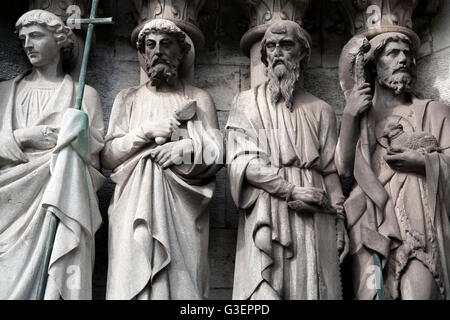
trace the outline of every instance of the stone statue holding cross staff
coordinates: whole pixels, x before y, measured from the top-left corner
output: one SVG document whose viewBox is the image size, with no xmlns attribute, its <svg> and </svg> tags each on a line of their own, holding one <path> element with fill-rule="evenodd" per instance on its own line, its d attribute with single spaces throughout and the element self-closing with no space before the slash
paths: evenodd
<svg viewBox="0 0 450 320">
<path fill-rule="evenodd" d="M 96 193 L 105 180 L 100 173 L 99 153 L 103 147 L 103 117 L 99 96 L 93 88 L 84 85 L 83 69 L 79 84 L 64 71 L 66 55 L 70 55 L 73 43 L 71 30 L 55 15 L 45 10 L 32 10 L 21 16 L 15 25 L 27 56 L 33 68 L 13 80 L 0 83 L 0 211 L 2 215 L 0 222 L 0 299 L 92 299 L 92 274 L 94 263 L 94 236 L 101 224 L 101 220 Z M 85 50 L 84 75 L 89 50 Z M 99 1 L 94 1 L 93 14 Z"/>
</svg>

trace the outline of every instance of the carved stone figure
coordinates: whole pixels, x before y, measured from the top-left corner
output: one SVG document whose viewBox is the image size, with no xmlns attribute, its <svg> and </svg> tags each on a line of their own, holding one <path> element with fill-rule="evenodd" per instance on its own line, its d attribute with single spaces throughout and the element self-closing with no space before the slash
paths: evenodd
<svg viewBox="0 0 450 320">
<path fill-rule="evenodd" d="M 110 178 L 117 184 L 109 210 L 110 225 L 109 230 L 109 264 L 107 290 L 107 299 L 207 299 L 209 288 L 208 261 L 207 257 L 209 229 L 208 207 L 215 188 L 214 176 L 223 162 L 223 146 L 214 105 L 208 93 L 185 82 L 182 78 L 182 70 L 188 70 L 193 61 L 190 52 L 192 48 L 185 33 L 172 22 L 162 19 L 156 19 L 147 23 L 140 32 L 137 43 L 141 64 L 150 80 L 142 85 L 121 91 L 114 104 L 102 159 L 105 167 L 114 170 Z"/>
<path fill-rule="evenodd" d="M 323 101 L 311 95 L 302 88 L 300 79 L 311 54 L 311 41 L 306 31 L 293 21 L 282 21 L 271 24 L 263 37 L 261 48 L 262 59 L 269 80 L 253 89 L 243 92 L 236 97 L 227 124 L 227 162 L 233 199 L 238 207 L 243 211 L 239 221 L 238 237 L 233 295 L 233 299 L 341 299 L 341 289 L 339 269 L 339 255 L 342 260 L 346 253 L 346 237 L 342 204 L 344 200 L 334 162 L 335 147 L 337 140 L 336 118 L 333 109 Z"/>
<path fill-rule="evenodd" d="M 347 179 L 355 179 L 355 184 L 345 205 L 350 241 L 350 252 L 355 298 L 360 299 L 378 299 L 376 285 L 373 281 L 374 272 L 372 254 L 376 253 L 381 259 L 383 285 L 379 284 L 387 299 L 437 299 L 450 297 L 450 229 L 448 217 L 450 210 L 449 176 L 450 168 L 450 124 L 447 120 L 450 116 L 450 108 L 436 101 L 417 98 L 413 85 L 416 77 L 415 68 L 416 37 L 411 38 L 402 32 L 379 32 L 370 42 L 360 57 L 360 65 L 351 63 L 351 52 L 357 52 L 362 43 L 354 39 L 343 50 L 340 69 L 341 83 L 345 89 L 346 102 L 336 156 L 336 164 L 340 175 Z"/>
<path fill-rule="evenodd" d="M 72 109 L 78 84 L 62 70 L 67 57 L 70 61 L 71 31 L 55 14 L 41 10 L 34 10 L 26 13 L 17 21 L 16 28 L 27 56 L 33 68 L 15 79 L 0 83 L 0 212 L 0 299 L 41 299 L 38 293 L 45 282 L 45 299 L 91 299 L 94 250 L 94 235 L 102 222 L 97 203 L 96 192 L 105 180 L 97 170 L 100 168 L 99 153 L 103 146 L 103 118 L 99 96 L 92 87 L 85 87 L 82 111 Z M 59 220 L 53 247 L 48 244 L 50 218 L 53 213 Z M 48 270 L 44 270 L 44 257 L 49 249 L 51 253 Z"/>
</svg>

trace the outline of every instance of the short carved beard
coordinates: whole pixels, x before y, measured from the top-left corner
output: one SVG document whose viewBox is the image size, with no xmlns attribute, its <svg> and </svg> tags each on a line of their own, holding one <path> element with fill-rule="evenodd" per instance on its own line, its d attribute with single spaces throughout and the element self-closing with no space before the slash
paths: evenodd
<svg viewBox="0 0 450 320">
<path fill-rule="evenodd" d="M 412 93 L 413 91 L 414 76 L 408 73 L 403 72 L 395 74 L 388 76 L 382 77 L 378 77 L 378 83 L 382 86 L 386 87 L 393 90 L 398 95 L 404 93 Z"/>
<path fill-rule="evenodd" d="M 151 59 L 146 58 L 145 61 L 146 72 L 151 81 L 151 85 L 156 87 L 160 87 L 164 83 L 168 83 L 166 84 L 172 85 L 178 77 L 178 66 L 173 63 L 167 59 L 160 57 L 155 56 Z"/>
<path fill-rule="evenodd" d="M 266 75 L 269 79 L 269 87 L 271 98 L 272 105 L 276 105 L 279 101 L 283 99 L 287 108 L 292 112 L 293 111 L 294 103 L 293 101 L 295 88 L 300 77 L 300 63 L 293 63 L 290 61 L 283 60 L 284 64 L 279 64 L 274 67 L 270 64 L 265 70 Z"/>
</svg>

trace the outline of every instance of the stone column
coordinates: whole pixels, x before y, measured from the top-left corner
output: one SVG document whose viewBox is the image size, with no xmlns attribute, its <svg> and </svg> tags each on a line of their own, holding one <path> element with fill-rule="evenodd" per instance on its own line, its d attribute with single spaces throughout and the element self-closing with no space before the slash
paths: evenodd
<svg viewBox="0 0 450 320">
<path fill-rule="evenodd" d="M 80 71 L 84 48 L 84 37 L 86 28 L 86 25 L 77 26 L 67 24 L 67 19 L 72 18 L 76 19 L 81 18 L 86 18 L 89 16 L 90 4 L 90 0 L 29 0 L 29 10 L 40 9 L 49 11 L 60 17 L 69 27 L 71 27 L 75 35 L 72 62 L 73 67 L 69 73 L 76 82 L 78 80 Z"/>
<path fill-rule="evenodd" d="M 264 66 L 261 61 L 260 56 L 260 42 L 267 28 L 271 23 L 282 20 L 293 20 L 303 27 L 303 18 L 312 0 L 239 0 L 242 5 L 246 6 L 249 12 L 250 22 L 249 30 L 243 36 L 241 40 L 241 47 L 244 53 L 249 56 L 251 61 L 250 68 L 251 87 L 254 87 L 266 80 L 264 73 Z"/>
<path fill-rule="evenodd" d="M 131 38 L 132 44 L 134 47 L 138 36 L 138 35 L 145 23 L 153 19 L 166 19 L 172 21 L 187 34 L 194 47 L 196 52 L 200 51 L 204 47 L 205 41 L 204 35 L 198 27 L 198 13 L 204 5 L 207 0 L 133 0 L 136 8 L 136 19 L 139 25 L 133 30 Z M 184 78 L 188 81 L 192 81 L 194 72 L 194 66 L 192 66 L 191 70 Z M 141 83 L 147 81 L 148 77 L 142 69 L 141 72 Z"/>
</svg>

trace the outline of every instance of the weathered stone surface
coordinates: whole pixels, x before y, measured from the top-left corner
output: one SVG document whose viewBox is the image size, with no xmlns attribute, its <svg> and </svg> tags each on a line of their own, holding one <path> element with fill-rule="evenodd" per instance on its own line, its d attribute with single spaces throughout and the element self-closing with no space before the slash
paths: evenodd
<svg viewBox="0 0 450 320">
<path fill-rule="evenodd" d="M 423 97 L 431 98 L 444 103 L 450 106 L 450 47 L 418 60 L 418 80 L 416 84 L 417 92 Z"/>
<path fill-rule="evenodd" d="M 228 110 L 234 96 L 240 91 L 250 88 L 249 68 L 250 60 L 239 50 L 239 39 L 246 30 L 246 13 L 235 1 L 225 0 L 208 0 L 199 16 L 200 28 L 206 36 L 206 46 L 196 59 L 196 74 L 200 78 L 218 75 L 227 67 L 236 67 L 228 79 L 229 83 L 214 83 L 212 93 L 217 105 L 226 110 L 218 112 L 219 123 L 222 130 L 228 118 Z M 134 5 L 132 1 L 112 0 L 117 6 L 117 10 L 114 14 L 115 26 L 96 28 L 97 41 L 91 54 L 87 83 L 97 90 L 102 100 L 105 128 L 108 124 L 113 101 L 120 90 L 139 84 L 139 66 L 136 60 L 135 50 L 129 40 L 131 32 L 136 25 L 132 12 Z M 446 49 L 449 45 L 450 1 L 444 0 L 439 14 L 432 20 L 431 35 L 429 39 L 420 34 L 423 45 L 424 58 L 418 60 L 418 86 L 428 96 L 450 104 L 450 88 L 449 71 L 450 51 Z M 335 34 L 326 32 L 321 34 L 317 31 L 312 30 L 313 52 L 310 65 L 305 75 L 305 86 L 312 93 L 328 102 L 338 114 L 339 120 L 344 104 L 344 99 L 339 89 L 337 74 L 337 68 L 322 68 L 322 60 L 329 60 L 323 64 L 332 66 L 337 56 L 333 58 L 333 53 L 339 53 L 341 48 L 334 38 Z M 16 36 L 13 32 L 16 19 L 27 9 L 26 1 L 3 1 L 0 16 L 0 81 L 12 78 L 29 67 Z M 96 266 L 94 276 L 94 298 L 99 299 L 103 298 L 105 293 L 107 262 L 107 210 L 114 186 L 109 180 L 99 192 L 99 202 L 104 223 L 96 236 Z M 218 183 L 225 183 L 225 186 L 216 186 L 219 193 L 223 193 L 222 198 L 213 199 L 211 217 L 211 237 L 222 228 L 234 242 L 238 215 L 228 191 L 228 177 L 224 168 L 218 174 Z M 214 240 L 210 245 L 211 261 L 223 251 L 229 252 L 230 262 L 211 271 L 211 279 L 229 277 L 223 275 L 234 271 L 234 255 L 235 245 L 232 241 L 222 242 Z M 336 15 L 328 7 L 330 0 L 312 2 L 310 14 L 320 20 L 321 16 Z M 231 283 L 229 280 L 226 289 L 211 289 L 211 298 L 221 297 L 231 298 Z M 238 13 L 243 19 L 239 22 L 245 26 L 236 26 L 227 18 L 216 18 L 225 14 Z M 221 85 L 230 93 L 220 95 Z M 233 41 L 228 41 L 228 37 L 233 37 Z M 102 171 L 108 176 L 110 171 Z M 328 56 L 323 59 L 322 54 Z M 219 62 L 225 64 L 220 67 Z"/>
<path fill-rule="evenodd" d="M 220 289 L 231 289 L 233 285 L 234 266 L 236 250 L 236 241 L 237 233 L 235 229 L 218 229 L 214 228 L 210 230 L 209 245 L 210 251 L 209 257 L 211 281 L 209 286 L 213 289 L 217 288 Z"/>
<path fill-rule="evenodd" d="M 216 105 L 216 110 L 221 111 L 226 111 L 230 109 L 232 98 L 239 92 L 240 72 L 240 66 L 224 66 L 220 65 L 214 66 L 214 72 L 211 72 L 211 66 L 207 65 L 200 65 L 196 67 L 196 72 L 194 82 L 197 86 L 202 88 L 210 93 Z"/>
<path fill-rule="evenodd" d="M 433 49 L 436 52 L 444 49 L 450 47 L 449 16 L 450 18 L 450 1 L 441 1 L 441 7 L 437 16 L 433 19 L 432 24 Z"/>
<path fill-rule="evenodd" d="M 307 90 L 314 95 L 320 98 L 329 104 L 334 108 L 336 114 L 339 115 L 341 114 L 345 105 L 345 100 L 340 88 L 339 84 L 338 75 L 338 68 L 325 69 L 327 68 L 315 68 L 313 69 L 307 69 L 304 75 L 304 85 Z"/>
</svg>

